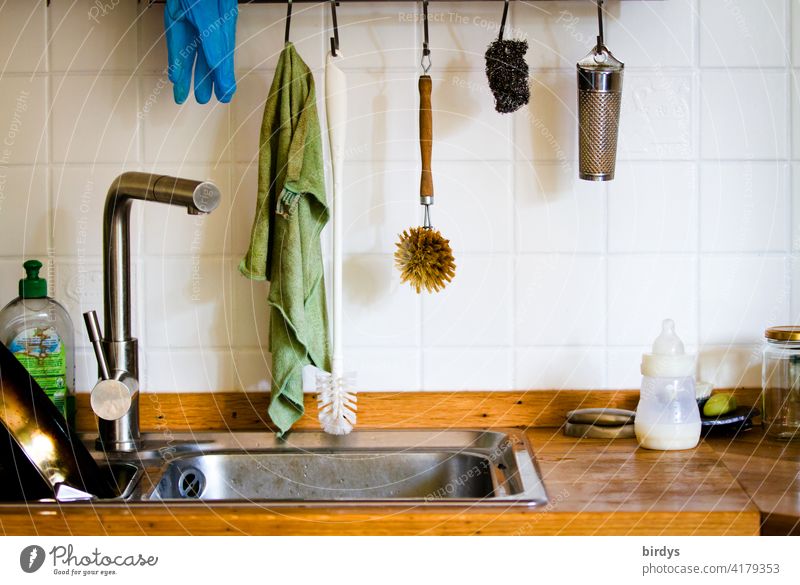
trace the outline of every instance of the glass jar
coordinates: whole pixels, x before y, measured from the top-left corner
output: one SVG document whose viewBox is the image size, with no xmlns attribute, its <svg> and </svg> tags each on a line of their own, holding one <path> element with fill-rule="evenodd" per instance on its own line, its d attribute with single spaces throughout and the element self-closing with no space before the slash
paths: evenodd
<svg viewBox="0 0 800 585">
<path fill-rule="evenodd" d="M 766 341 L 763 352 L 762 379 L 762 424 L 768 436 L 784 440 L 800 440 L 800 327 L 783 326 L 768 328 L 765 333 Z"/>
</svg>

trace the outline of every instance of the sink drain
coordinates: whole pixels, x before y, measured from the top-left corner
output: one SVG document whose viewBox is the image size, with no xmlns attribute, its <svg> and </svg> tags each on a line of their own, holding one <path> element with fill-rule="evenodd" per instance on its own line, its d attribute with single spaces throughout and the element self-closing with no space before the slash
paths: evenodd
<svg viewBox="0 0 800 585">
<path fill-rule="evenodd" d="M 195 469 L 187 469 L 182 472 L 178 480 L 177 488 L 179 495 L 183 498 L 198 499 L 202 493 L 205 487 L 205 479 L 202 473 Z"/>
</svg>

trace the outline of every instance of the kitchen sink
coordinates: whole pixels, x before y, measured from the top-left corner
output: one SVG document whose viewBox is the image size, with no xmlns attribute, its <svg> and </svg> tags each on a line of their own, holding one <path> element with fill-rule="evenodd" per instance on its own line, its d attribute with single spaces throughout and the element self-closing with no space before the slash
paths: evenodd
<svg viewBox="0 0 800 585">
<path fill-rule="evenodd" d="M 96 434 L 80 437 L 97 460 L 113 472 L 116 498 L 93 501 L 97 504 L 123 502 L 129 505 L 164 502 L 173 505 L 205 505 L 255 503 L 272 506 L 457 505 L 537 506 L 547 503 L 547 496 L 530 446 L 522 431 L 444 430 L 358 430 L 346 436 L 333 436 L 314 431 L 293 431 L 280 440 L 270 432 L 213 432 L 164 434 L 144 433 L 142 448 L 135 453 L 107 455 L 94 449 Z M 29 495 L 28 502 L 53 503 L 53 499 Z M 0 507 L 11 504 L 0 499 Z"/>
<path fill-rule="evenodd" d="M 263 432 L 206 433 L 174 437 L 168 453 L 161 447 L 162 463 L 151 485 L 141 481 L 131 496 L 132 500 L 183 502 L 267 502 L 271 505 L 354 505 L 398 503 L 541 505 L 548 500 L 529 444 L 521 431 L 425 430 L 364 430 L 345 436 L 331 436 L 321 432 L 295 431 L 282 440 Z"/>
</svg>

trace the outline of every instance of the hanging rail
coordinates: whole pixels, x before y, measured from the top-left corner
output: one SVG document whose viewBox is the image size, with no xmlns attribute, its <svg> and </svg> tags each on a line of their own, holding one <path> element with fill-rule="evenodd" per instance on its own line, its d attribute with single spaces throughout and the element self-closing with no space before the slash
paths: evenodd
<svg viewBox="0 0 800 585">
<path fill-rule="evenodd" d="M 339 0 L 339 2 L 366 3 L 406 3 L 410 2 L 419 3 L 420 0 Z M 239 0 L 239 4 L 285 4 L 288 0 Z M 497 2 L 501 2 L 506 0 L 459 0 L 455 3 Z M 512 1 L 523 1 L 529 4 L 540 2 L 565 1 L 563 0 L 509 0 Z M 323 3 L 330 0 L 292 0 L 297 3 Z M 164 4 L 166 0 L 145 0 L 150 4 Z M 429 0 L 429 2 L 448 2 L 453 3 L 452 0 Z M 620 0 L 623 1 L 646 1 L 644 0 Z M 585 2 L 588 0 L 567 0 L 570 1 L 581 1 Z M 139 3 L 143 0 L 137 0 Z"/>
<path fill-rule="evenodd" d="M 339 2 L 365 3 L 393 3 L 397 2 L 402 3 L 413 2 L 417 3 L 420 0 L 339 0 Z M 239 0 L 239 4 L 285 4 L 288 0 Z M 490 2 L 498 2 L 506 0 L 459 0 L 459 3 Z M 323 3 L 327 0 L 292 0 L 298 3 Z M 527 3 L 546 2 L 557 1 L 559 0 L 510 0 L 513 1 L 523 1 Z M 164 4 L 166 0 L 144 0 L 148 5 L 157 4 Z M 452 0 L 428 0 L 431 2 L 452 2 Z M 51 4 L 51 0 L 46 0 L 47 7 Z M 643 0 L 619 0 L 622 1 L 645 1 Z M 587 1 L 585 0 L 567 0 L 570 1 Z M 142 3 L 142 0 L 137 0 L 137 3 Z"/>
<path fill-rule="evenodd" d="M 406 3 L 411 2 L 418 3 L 420 0 L 338 0 L 337 4 L 340 2 L 365 3 Z M 286 4 L 288 0 L 238 0 L 240 4 Z M 504 0 L 459 0 L 459 3 L 494 2 L 506 1 Z M 513 1 L 523 1 L 528 4 L 540 2 L 565 1 L 563 0 L 510 0 Z M 298 3 L 324 3 L 329 0 L 292 0 Z M 167 0 L 144 0 L 148 6 L 155 4 L 164 4 Z M 450 0 L 428 0 L 432 2 L 453 2 Z M 46 0 L 46 6 L 50 6 L 52 0 Z M 646 1 L 644 0 L 618 0 L 621 1 Z M 587 1 L 585 0 L 566 0 L 575 2 L 580 1 Z M 141 4 L 143 0 L 137 0 L 137 3 Z M 664 0 L 655 0 L 659 2 Z"/>
</svg>

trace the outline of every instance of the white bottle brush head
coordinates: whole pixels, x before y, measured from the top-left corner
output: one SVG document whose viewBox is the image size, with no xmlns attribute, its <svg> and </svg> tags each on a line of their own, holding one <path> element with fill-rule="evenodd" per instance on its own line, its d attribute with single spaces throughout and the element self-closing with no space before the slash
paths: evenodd
<svg viewBox="0 0 800 585">
<path fill-rule="evenodd" d="M 356 423 L 357 398 L 354 392 L 350 390 L 354 385 L 353 374 L 339 376 L 320 371 L 317 376 L 317 385 L 318 418 L 324 432 L 335 435 L 345 435 L 350 433 Z"/>
</svg>

